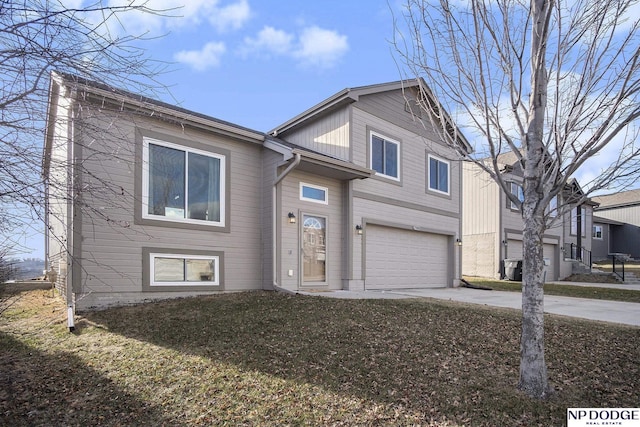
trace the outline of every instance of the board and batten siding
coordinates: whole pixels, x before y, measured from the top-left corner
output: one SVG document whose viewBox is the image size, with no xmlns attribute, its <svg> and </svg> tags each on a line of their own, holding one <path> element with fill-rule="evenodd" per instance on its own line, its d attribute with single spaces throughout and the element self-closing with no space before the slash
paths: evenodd
<svg viewBox="0 0 640 427">
<path fill-rule="evenodd" d="M 82 175 L 83 187 L 95 188 L 107 182 L 114 192 L 101 195 L 99 191 L 84 195 L 84 200 L 96 214 L 102 212 L 108 220 L 83 212 L 81 225 L 83 236 L 80 261 L 82 265 L 81 291 L 77 296 L 78 309 L 115 304 L 132 303 L 145 300 L 192 295 L 212 291 L 142 292 L 143 248 L 169 249 L 179 254 L 194 251 L 218 252 L 223 254 L 220 264 L 220 274 L 224 279 L 219 289 L 227 291 L 262 289 L 262 257 L 261 253 L 262 217 L 262 183 L 261 146 L 187 128 L 181 128 L 150 119 L 136 119 L 135 125 L 125 116 L 110 116 L 106 111 L 86 118 L 87 124 L 75 135 L 82 140 L 83 167 L 92 173 Z M 229 155 L 226 160 L 230 178 L 227 202 L 230 206 L 229 232 L 221 232 L 214 227 L 209 231 L 200 229 L 174 228 L 169 224 L 142 225 L 135 221 L 134 211 L 141 198 L 136 189 L 140 175 L 136 170 L 135 153 L 141 140 L 139 133 L 147 131 L 164 136 L 160 139 L 175 143 L 190 141 L 217 149 L 229 150 Z M 103 128 L 105 122 L 113 123 L 117 129 L 108 133 L 91 131 Z"/>
<path fill-rule="evenodd" d="M 640 227 L 640 204 L 635 204 L 637 205 L 630 206 L 611 208 L 604 208 L 596 210 L 596 215 L 601 217 L 634 225 Z"/>
<path fill-rule="evenodd" d="M 281 183 L 281 199 L 279 204 L 282 208 L 280 219 L 282 225 L 281 236 L 280 255 L 281 261 L 280 268 L 281 286 L 286 289 L 295 290 L 301 287 L 317 287 L 329 289 L 342 289 L 342 281 L 344 268 L 346 264 L 344 260 L 343 229 L 343 209 L 342 182 L 336 179 L 327 178 L 301 171 L 293 170 Z M 301 248 L 303 215 L 312 215 L 326 218 L 326 269 L 327 279 L 326 284 L 321 284 L 305 286 L 301 279 L 302 271 Z M 328 205 L 300 200 L 300 182 L 328 188 Z M 287 216 L 288 212 L 293 212 L 297 219 L 296 224 L 289 224 Z M 289 270 L 293 270 L 293 276 L 288 275 Z"/>
<path fill-rule="evenodd" d="M 280 136 L 290 142 L 333 157 L 347 161 L 350 161 L 349 134 L 349 108 L 343 108 L 330 113 L 317 119 L 310 124 L 295 130 L 284 133 Z"/>
<path fill-rule="evenodd" d="M 498 232 L 500 225 L 500 197 L 502 193 L 499 187 L 491 177 L 477 165 L 470 163 L 463 163 L 463 220 L 462 224 L 463 236 L 494 234 Z"/>
</svg>

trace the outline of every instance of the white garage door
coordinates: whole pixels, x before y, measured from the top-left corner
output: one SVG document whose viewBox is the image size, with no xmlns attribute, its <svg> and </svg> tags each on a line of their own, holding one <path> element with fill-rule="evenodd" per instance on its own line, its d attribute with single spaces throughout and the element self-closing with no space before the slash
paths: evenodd
<svg viewBox="0 0 640 427">
<path fill-rule="evenodd" d="M 555 253 L 556 245 L 548 244 L 543 244 L 543 254 L 545 261 L 544 271 L 546 272 L 546 281 L 550 281 L 555 280 L 554 276 L 555 268 Z M 507 258 L 522 259 L 523 257 L 522 241 L 510 239 L 508 241 Z"/>
<path fill-rule="evenodd" d="M 367 225 L 366 232 L 365 289 L 374 289 L 442 287 L 447 287 L 449 249 L 447 236 L 372 225 Z"/>
<path fill-rule="evenodd" d="M 521 240 L 517 240 L 509 239 L 507 247 L 507 254 L 506 259 L 522 259 L 523 249 L 523 243 Z"/>
<path fill-rule="evenodd" d="M 545 263 L 544 269 L 546 273 L 545 281 L 547 282 L 555 280 L 554 273 L 555 275 L 555 250 L 557 245 L 547 244 L 543 244 L 543 251 Z"/>
</svg>

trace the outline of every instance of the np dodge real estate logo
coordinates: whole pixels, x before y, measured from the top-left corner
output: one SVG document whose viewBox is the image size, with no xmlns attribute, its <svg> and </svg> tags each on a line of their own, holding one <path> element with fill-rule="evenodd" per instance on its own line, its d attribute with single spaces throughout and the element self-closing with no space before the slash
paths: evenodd
<svg viewBox="0 0 640 427">
<path fill-rule="evenodd" d="M 632 427 L 640 427 L 640 408 L 571 408 L 567 410 L 567 427 L 611 426 Z"/>
</svg>

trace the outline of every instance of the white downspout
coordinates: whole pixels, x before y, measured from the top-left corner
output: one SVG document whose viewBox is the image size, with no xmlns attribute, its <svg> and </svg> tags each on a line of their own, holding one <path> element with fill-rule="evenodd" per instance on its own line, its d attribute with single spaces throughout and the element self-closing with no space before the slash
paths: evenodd
<svg viewBox="0 0 640 427">
<path fill-rule="evenodd" d="M 278 279 L 277 270 L 277 237 L 277 186 L 288 174 L 300 164 L 301 160 L 301 155 L 296 152 L 294 160 L 281 174 L 277 176 L 273 186 L 272 195 L 272 216 L 273 220 L 272 229 L 272 272 L 273 276 L 272 285 L 276 291 L 290 293 L 292 292 L 283 288 L 278 284 L 277 277 Z"/>
</svg>

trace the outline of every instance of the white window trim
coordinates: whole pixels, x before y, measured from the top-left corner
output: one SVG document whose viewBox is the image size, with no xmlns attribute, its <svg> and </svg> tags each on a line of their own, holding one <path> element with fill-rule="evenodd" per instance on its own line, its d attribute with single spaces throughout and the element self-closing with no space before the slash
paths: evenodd
<svg viewBox="0 0 640 427">
<path fill-rule="evenodd" d="M 510 193 L 518 198 L 518 194 L 514 194 L 513 191 L 513 185 L 517 185 L 518 187 L 522 189 L 524 195 L 524 190 L 523 185 L 515 181 L 510 181 L 510 187 L 509 185 Z M 511 210 L 519 211 L 520 209 L 510 198 L 509 200 L 509 206 Z"/>
<path fill-rule="evenodd" d="M 376 171 L 376 175 L 392 180 L 400 182 L 401 170 L 400 165 L 401 167 L 401 149 L 400 142 L 388 137 L 374 131 L 370 131 L 369 140 L 369 165 L 372 169 L 373 163 L 373 155 L 372 142 L 373 135 L 385 141 L 395 144 L 397 147 L 397 177 L 396 177 L 382 173 Z"/>
<path fill-rule="evenodd" d="M 149 285 L 158 287 L 173 286 L 220 286 L 219 265 L 220 261 L 218 256 L 208 256 L 198 255 L 178 254 L 156 253 L 150 253 L 150 276 Z M 191 281 L 165 282 L 155 282 L 155 258 L 164 258 L 181 259 L 185 260 L 190 259 L 206 260 L 215 261 L 214 266 L 214 273 L 215 281 L 201 281 L 203 282 Z"/>
<path fill-rule="evenodd" d="M 603 240 L 603 231 L 604 227 L 600 225 L 593 225 L 593 227 L 592 238 L 596 240 Z M 600 237 L 597 237 L 596 234 L 596 229 L 599 229 L 600 233 Z"/>
<path fill-rule="evenodd" d="M 427 186 L 428 190 L 437 193 L 446 195 L 450 195 L 451 183 L 451 166 L 450 162 L 444 159 L 434 155 L 428 153 L 427 166 Z M 431 176 L 430 171 L 431 165 L 430 167 L 431 162 L 430 162 L 432 158 L 447 165 L 447 191 L 445 192 L 431 187 Z"/>
<path fill-rule="evenodd" d="M 299 194 L 300 200 L 327 205 L 328 205 L 328 188 L 320 186 L 302 182 L 300 182 L 300 190 Z M 325 196 L 324 200 L 320 200 L 306 197 L 303 196 L 303 191 L 304 187 L 306 187 L 318 190 L 324 191 Z"/>
<path fill-rule="evenodd" d="M 226 220 L 225 216 L 226 212 L 226 156 L 216 153 L 209 152 L 188 147 L 151 138 L 143 137 L 142 192 L 142 218 L 170 222 L 186 223 L 202 225 L 206 225 L 214 227 L 224 227 Z M 209 157 L 220 159 L 220 221 L 209 221 L 186 218 L 178 218 L 159 215 L 148 214 L 149 192 L 149 143 L 182 151 L 186 153 L 194 153 Z M 188 176 L 188 162 L 186 162 L 185 180 Z M 188 206 L 188 194 L 185 194 L 185 207 Z"/>
</svg>

